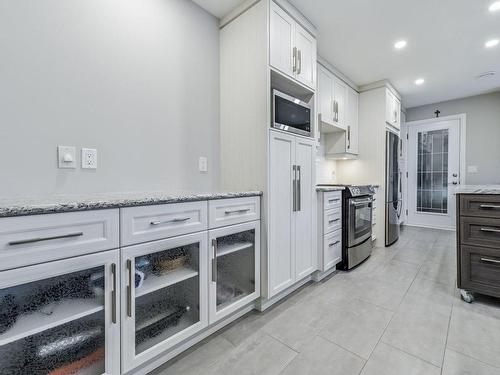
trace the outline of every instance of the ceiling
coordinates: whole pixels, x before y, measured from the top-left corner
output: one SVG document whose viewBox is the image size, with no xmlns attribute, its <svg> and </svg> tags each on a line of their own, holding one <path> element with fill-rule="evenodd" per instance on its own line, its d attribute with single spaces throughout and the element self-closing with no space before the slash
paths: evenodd
<svg viewBox="0 0 500 375">
<path fill-rule="evenodd" d="M 494 0 L 386 0 L 382 1 L 364 0 L 288 0 L 318 28 L 318 53 L 358 85 L 363 85 L 387 78 L 402 95 L 404 104 L 408 108 L 463 97 L 471 96 L 500 89 L 500 45 L 491 49 L 486 49 L 483 43 L 492 38 L 500 39 L 500 11 L 491 14 L 487 9 Z M 236 0 L 194 0 L 200 5 L 219 18 L 244 1 Z M 408 46 L 402 50 L 394 50 L 394 43 L 401 39 L 407 40 Z M 495 76 L 483 79 L 475 78 L 485 71 L 497 71 Z M 425 83 L 419 87 L 413 83 L 418 78 L 425 78 Z"/>
</svg>

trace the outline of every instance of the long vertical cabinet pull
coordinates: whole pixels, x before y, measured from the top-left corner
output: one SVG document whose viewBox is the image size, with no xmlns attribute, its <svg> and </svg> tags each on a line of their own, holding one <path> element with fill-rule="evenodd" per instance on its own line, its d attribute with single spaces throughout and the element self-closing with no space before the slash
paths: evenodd
<svg viewBox="0 0 500 375">
<path fill-rule="evenodd" d="M 117 323 L 117 315 L 116 317 L 117 311 L 117 304 L 116 297 L 117 299 L 116 285 L 117 287 L 116 280 L 116 265 L 114 262 L 112 265 L 111 263 L 112 283 L 111 301 L 112 303 L 112 323 L 115 324 Z"/>
<path fill-rule="evenodd" d="M 297 54 L 298 56 L 298 65 L 297 74 L 301 74 L 302 67 L 301 50 L 298 50 Z"/>
<path fill-rule="evenodd" d="M 217 239 L 212 239 L 212 249 L 213 253 L 212 262 L 212 282 L 216 283 L 217 281 L 217 258 L 216 260 L 217 254 Z"/>
<path fill-rule="evenodd" d="M 301 211 L 301 167 L 299 166 L 297 166 L 297 174 L 298 174 L 296 194 L 297 196 L 297 211 Z"/>
<path fill-rule="evenodd" d="M 292 170 L 293 170 L 292 189 L 293 193 L 292 194 L 293 207 L 293 211 L 294 213 L 297 209 L 296 204 L 296 174 L 297 166 L 295 165 L 294 164 Z"/>
<path fill-rule="evenodd" d="M 133 280 L 132 273 L 132 262 L 129 258 L 127 261 L 128 280 L 127 291 L 127 313 L 128 317 L 132 317 L 132 284 Z"/>
<path fill-rule="evenodd" d="M 350 124 L 347 129 L 348 130 L 347 132 L 347 136 L 348 144 L 347 148 L 350 149 L 351 145 L 351 129 Z"/>
<path fill-rule="evenodd" d="M 293 73 L 296 73 L 297 69 L 297 49 L 295 46 L 293 49 L 293 56 L 292 67 Z"/>
</svg>

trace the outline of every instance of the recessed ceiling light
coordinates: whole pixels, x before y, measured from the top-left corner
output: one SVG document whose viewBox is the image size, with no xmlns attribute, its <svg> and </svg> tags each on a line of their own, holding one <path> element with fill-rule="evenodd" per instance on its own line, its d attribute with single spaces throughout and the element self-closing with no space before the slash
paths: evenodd
<svg viewBox="0 0 500 375">
<path fill-rule="evenodd" d="M 499 40 L 497 39 L 494 39 L 490 40 L 485 43 L 485 47 L 490 48 L 491 48 L 498 45 L 499 44 Z"/>
<path fill-rule="evenodd" d="M 497 1 L 490 5 L 489 10 L 490 12 L 494 12 L 500 10 L 500 1 Z"/>
<path fill-rule="evenodd" d="M 415 84 L 417 85 L 421 85 L 426 81 L 422 78 L 418 78 L 420 79 L 415 80 Z"/>
<path fill-rule="evenodd" d="M 407 43 L 405 40 L 399 40 L 401 41 L 397 41 L 394 45 L 395 48 L 398 49 L 404 49 L 402 48 L 406 47 Z"/>
</svg>

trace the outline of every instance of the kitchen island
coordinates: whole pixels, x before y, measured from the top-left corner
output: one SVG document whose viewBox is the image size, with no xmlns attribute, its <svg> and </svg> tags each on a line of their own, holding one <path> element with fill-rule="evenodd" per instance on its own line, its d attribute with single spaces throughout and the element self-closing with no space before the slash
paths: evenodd
<svg viewBox="0 0 500 375">
<path fill-rule="evenodd" d="M 500 298 L 500 185 L 465 185 L 459 187 L 455 190 L 457 206 L 457 285 L 460 289 L 462 298 L 467 302 L 473 302 L 474 298 L 473 293 L 483 294 Z"/>
</svg>

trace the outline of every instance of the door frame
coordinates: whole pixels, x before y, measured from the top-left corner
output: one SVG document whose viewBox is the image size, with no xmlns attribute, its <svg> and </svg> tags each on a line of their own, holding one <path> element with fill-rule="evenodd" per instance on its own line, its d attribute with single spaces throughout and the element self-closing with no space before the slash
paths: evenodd
<svg viewBox="0 0 500 375">
<path fill-rule="evenodd" d="M 430 118 L 421 120 L 411 121 L 405 122 L 404 132 L 406 134 L 403 138 L 404 148 L 403 155 L 405 162 L 405 179 L 406 193 L 403 199 L 406 210 L 405 215 L 405 225 L 412 226 L 417 226 L 415 225 L 409 224 L 408 220 L 409 200 L 409 188 L 408 184 L 409 168 L 408 158 L 409 138 L 409 131 L 410 127 L 415 126 L 439 122 L 442 121 L 458 120 L 459 124 L 459 163 L 460 177 L 458 186 L 466 184 L 466 121 L 467 116 L 466 113 L 462 113 L 447 116 Z M 419 225 L 419 227 L 423 227 L 436 228 L 431 226 L 425 226 Z M 439 229 L 452 230 L 456 229 L 452 229 L 441 228 Z"/>
</svg>

